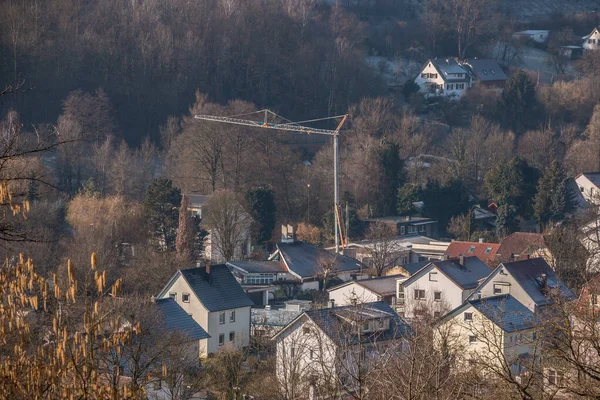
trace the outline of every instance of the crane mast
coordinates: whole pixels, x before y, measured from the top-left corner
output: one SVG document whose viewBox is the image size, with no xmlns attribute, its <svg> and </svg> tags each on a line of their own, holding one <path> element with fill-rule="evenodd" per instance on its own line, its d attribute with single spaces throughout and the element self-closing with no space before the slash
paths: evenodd
<svg viewBox="0 0 600 400">
<path fill-rule="evenodd" d="M 269 110 L 262 110 L 258 112 L 265 112 L 263 121 L 257 121 L 232 117 L 208 115 L 195 115 L 194 119 L 225 123 L 252 127 L 272 129 L 301 133 L 327 135 L 333 137 L 334 163 L 334 214 L 335 218 L 334 225 L 336 254 L 339 252 L 340 244 L 340 237 L 342 246 L 347 245 L 347 236 L 345 241 L 342 229 L 341 212 L 339 198 L 338 158 L 339 148 L 339 131 L 347 119 L 347 114 L 334 117 L 322 118 L 325 119 L 342 118 L 335 130 L 321 129 L 300 125 L 298 123 L 307 122 L 312 122 L 317 120 L 307 121 L 283 123 L 268 122 L 268 115 L 279 116 Z"/>
</svg>

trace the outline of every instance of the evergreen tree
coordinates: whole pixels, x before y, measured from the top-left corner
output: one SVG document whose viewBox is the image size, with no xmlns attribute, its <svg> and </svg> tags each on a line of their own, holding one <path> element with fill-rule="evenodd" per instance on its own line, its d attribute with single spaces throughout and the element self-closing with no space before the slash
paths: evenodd
<svg viewBox="0 0 600 400">
<path fill-rule="evenodd" d="M 184 260 L 188 260 L 193 257 L 195 244 L 196 230 L 194 218 L 189 210 L 189 204 L 187 196 L 183 195 L 181 199 L 181 203 L 179 211 L 179 217 L 176 241 L 176 250 L 179 257 Z"/>
<path fill-rule="evenodd" d="M 276 221 L 276 209 L 275 196 L 273 190 L 269 187 L 262 186 L 249 190 L 246 194 L 246 200 L 248 204 L 250 214 L 254 220 L 258 225 L 257 243 L 261 244 L 271 239 L 272 233 L 275 227 Z"/>
<path fill-rule="evenodd" d="M 498 207 L 496 221 L 496 233 L 498 238 L 502 238 L 511 233 L 516 231 L 518 227 L 517 218 L 516 208 L 509 204 L 504 204 Z"/>
<path fill-rule="evenodd" d="M 36 176 L 35 172 L 32 172 L 30 179 L 28 180 L 27 191 L 27 199 L 29 202 L 33 202 L 39 198 L 39 183 Z"/>
<path fill-rule="evenodd" d="M 419 185 L 405 184 L 398 189 L 396 210 L 399 215 L 407 214 L 414 210 L 414 206 L 413 203 L 419 201 L 419 197 L 421 192 Z"/>
<path fill-rule="evenodd" d="M 181 203 L 181 194 L 179 189 L 172 186 L 171 180 L 164 178 L 156 178 L 151 183 L 148 188 L 143 204 L 144 210 L 144 214 L 151 230 L 152 235 L 155 241 L 157 248 L 161 249 L 174 250 L 179 216 L 179 207 Z"/>
<path fill-rule="evenodd" d="M 384 145 L 382 152 L 381 150 L 380 158 L 382 172 L 380 190 L 380 209 L 383 215 L 395 215 L 398 189 L 403 179 L 403 162 L 400 156 L 398 143 L 389 142 Z"/>
<path fill-rule="evenodd" d="M 506 83 L 500 102 L 500 111 L 502 115 L 502 119 L 507 127 L 517 132 L 521 132 L 530 127 L 535 125 L 538 112 L 538 105 L 535 93 L 535 85 L 524 71 L 518 71 L 512 74 Z"/>
<path fill-rule="evenodd" d="M 467 213 L 469 209 L 470 205 L 468 190 L 460 179 L 453 178 L 444 185 L 440 184 L 439 180 L 428 180 L 421 197 L 424 203 L 423 214 L 427 217 L 437 220 L 439 225 L 440 229 L 446 229 L 452 217 Z"/>
<path fill-rule="evenodd" d="M 568 213 L 572 212 L 575 208 L 575 199 L 574 194 L 567 184 L 567 179 L 564 170 L 558 161 L 553 161 L 539 181 L 537 193 L 534 203 L 534 211 L 536 219 L 541 223 L 545 224 L 551 221 L 560 221 L 565 219 Z"/>
</svg>

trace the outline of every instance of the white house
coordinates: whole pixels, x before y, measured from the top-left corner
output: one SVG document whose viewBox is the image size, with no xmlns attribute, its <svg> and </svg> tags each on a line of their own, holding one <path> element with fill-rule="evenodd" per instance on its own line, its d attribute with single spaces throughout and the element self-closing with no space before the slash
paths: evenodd
<svg viewBox="0 0 600 400">
<path fill-rule="evenodd" d="M 436 343 L 444 344 L 456 354 L 457 368 L 475 368 L 484 373 L 492 369 L 508 367 L 517 375 L 522 367 L 531 369 L 528 363 L 532 355 L 538 353 L 540 336 L 537 331 L 535 314 L 510 295 L 506 294 L 482 299 L 475 299 L 469 300 L 453 310 L 436 323 Z"/>
<path fill-rule="evenodd" d="M 572 292 L 556 274 L 544 259 L 540 257 L 511 262 L 502 263 L 495 269 L 488 276 L 475 290 L 469 297 L 469 300 L 481 298 L 482 299 L 505 294 L 509 294 L 534 313 L 538 313 L 543 307 L 553 303 L 555 296 L 560 296 L 568 301 L 575 298 Z"/>
<path fill-rule="evenodd" d="M 397 311 L 409 319 L 427 315 L 438 318 L 457 307 L 464 302 L 478 285 L 480 281 L 486 278 L 493 271 L 476 256 L 462 257 L 439 261 L 433 261 L 403 282 L 397 282 Z"/>
<path fill-rule="evenodd" d="M 513 37 L 519 39 L 529 39 L 539 43 L 545 43 L 548 39 L 550 31 L 548 30 L 523 30 L 525 31 L 520 31 L 513 34 Z"/>
<path fill-rule="evenodd" d="M 453 59 L 429 59 L 414 81 L 419 86 L 420 92 L 427 96 L 445 96 L 452 99 L 459 99 L 471 85 L 471 77 L 468 71 Z"/>
<path fill-rule="evenodd" d="M 402 274 L 391 275 L 369 279 L 365 279 L 350 281 L 327 289 L 329 296 L 329 301 L 333 301 L 336 306 L 342 306 L 360 303 L 366 303 L 384 301 L 390 305 L 395 305 L 396 301 L 396 289 L 398 280 L 404 281 L 408 278 Z"/>
<path fill-rule="evenodd" d="M 297 398 L 300 394 L 305 395 L 314 391 L 314 384 L 327 383 L 342 390 L 354 390 L 356 383 L 355 378 L 368 368 L 369 364 L 380 357 L 398 353 L 407 348 L 407 340 L 411 332 L 409 327 L 384 301 L 350 306 L 336 307 L 305 311 L 274 336 L 276 344 L 276 376 L 281 389 L 288 398 Z"/>
<path fill-rule="evenodd" d="M 575 177 L 575 182 L 579 191 L 583 197 L 585 201 L 589 204 L 600 204 L 600 172 L 593 172 L 589 173 L 581 173 Z"/>
<path fill-rule="evenodd" d="M 600 49 L 600 31 L 598 28 L 594 28 L 594 30 L 589 34 L 583 37 L 582 38 L 583 42 L 582 46 L 584 49 L 584 51 L 591 50 L 596 50 Z"/>
<path fill-rule="evenodd" d="M 203 357 L 216 351 L 224 345 L 240 347 L 248 346 L 250 337 L 251 307 L 253 303 L 233 276 L 226 265 L 215 265 L 198 268 L 178 270 L 156 298 L 161 299 L 171 298 L 207 332 L 210 337 L 200 340 L 200 352 Z"/>
</svg>

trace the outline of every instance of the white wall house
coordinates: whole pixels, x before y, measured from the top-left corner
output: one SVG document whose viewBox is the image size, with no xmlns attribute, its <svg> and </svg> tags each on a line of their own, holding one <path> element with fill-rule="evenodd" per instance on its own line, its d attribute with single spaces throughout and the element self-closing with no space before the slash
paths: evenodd
<svg viewBox="0 0 600 400">
<path fill-rule="evenodd" d="M 421 92 L 427 97 L 438 96 L 445 96 L 452 99 L 459 99 L 466 91 L 470 87 L 471 79 L 468 71 L 459 64 L 453 59 L 429 59 L 414 81 L 419 87 Z"/>
<path fill-rule="evenodd" d="M 519 39 L 529 39 L 539 43 L 544 43 L 548 40 L 550 31 L 548 30 L 523 30 L 525 31 L 520 31 L 513 34 L 513 37 Z"/>
<path fill-rule="evenodd" d="M 436 343 L 446 345 L 456 356 L 457 367 L 468 369 L 475 368 L 484 373 L 488 372 L 492 369 L 510 368 L 512 373 L 519 374 L 523 367 L 531 369 L 528 364 L 539 347 L 540 336 L 536 329 L 534 313 L 510 295 L 502 295 L 489 298 L 469 300 L 452 311 L 436 323 Z"/>
<path fill-rule="evenodd" d="M 596 172 L 592 173 L 582 173 L 575 177 L 575 180 L 577 187 L 585 200 L 590 204 L 600 204 L 600 189 L 598 185 L 600 184 L 600 173 Z"/>
<path fill-rule="evenodd" d="M 329 301 L 333 301 L 336 306 L 342 306 L 361 303 L 366 303 L 384 301 L 390 305 L 395 306 L 396 301 L 396 289 L 397 281 L 405 281 L 407 277 L 399 274 L 369 279 L 364 279 L 346 282 L 328 289 Z"/>
<path fill-rule="evenodd" d="M 553 303 L 555 296 L 560 296 L 565 299 L 570 300 L 575 298 L 572 292 L 556 274 L 543 258 L 528 259 L 500 264 L 474 291 L 470 299 L 486 298 L 500 295 L 509 294 L 531 311 L 535 313 L 539 312 L 543 307 Z"/>
<path fill-rule="evenodd" d="M 397 284 L 397 303 L 396 310 L 409 319 L 424 316 L 438 318 L 462 304 L 478 285 L 480 281 L 486 278 L 492 270 L 474 255 L 473 257 L 463 257 L 440 261 L 433 261 L 406 280 Z"/>
<path fill-rule="evenodd" d="M 276 343 L 276 374 L 278 383 L 286 398 L 300 398 L 307 395 L 314 395 L 315 387 L 322 383 L 328 383 L 341 391 L 354 389 L 356 384 L 353 378 L 359 375 L 359 371 L 367 370 L 370 363 L 390 351 L 399 352 L 407 348 L 407 340 L 411 331 L 407 324 L 384 302 L 376 302 L 354 306 L 336 307 L 306 311 L 273 336 Z"/>
<path fill-rule="evenodd" d="M 239 284 L 225 265 L 214 265 L 205 267 L 182 270 L 177 271 L 157 297 L 159 299 L 171 298 L 201 326 L 211 336 L 200 341 L 200 351 L 202 357 L 217 351 L 224 345 L 243 347 L 249 345 L 251 316 L 250 308 L 254 304 L 248 297 Z"/>
<path fill-rule="evenodd" d="M 594 28 L 594 30 L 589 34 L 583 37 L 582 36 L 583 42 L 582 46 L 584 49 L 584 51 L 591 50 L 599 50 L 600 48 L 600 31 L 598 28 Z"/>
</svg>

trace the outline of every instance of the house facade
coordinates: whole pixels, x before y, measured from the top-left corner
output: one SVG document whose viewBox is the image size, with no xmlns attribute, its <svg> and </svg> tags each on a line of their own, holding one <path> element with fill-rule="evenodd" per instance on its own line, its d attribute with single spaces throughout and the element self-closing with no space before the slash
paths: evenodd
<svg viewBox="0 0 600 400">
<path fill-rule="evenodd" d="M 353 391 L 357 383 L 355 379 L 376 360 L 388 351 L 400 352 L 408 346 L 408 338 L 411 333 L 409 326 L 383 301 L 352 306 L 334 307 L 304 312 L 275 335 L 276 349 L 276 369 L 277 381 L 287 398 L 294 398 L 311 393 L 315 384 L 327 384 L 335 388 L 336 392 Z"/>
<path fill-rule="evenodd" d="M 545 260 L 541 257 L 499 264 L 490 274 L 474 291 L 468 299 L 483 299 L 495 296 L 509 294 L 532 312 L 537 313 L 544 307 L 553 303 L 557 295 L 564 299 L 571 300 L 575 298 L 572 292 L 556 274 Z"/>
<path fill-rule="evenodd" d="M 398 280 L 403 281 L 408 277 L 400 274 L 369 279 L 365 279 L 350 281 L 327 289 L 329 297 L 329 301 L 333 301 L 336 306 L 344 306 L 353 304 L 383 301 L 392 306 L 395 306 L 396 300 L 396 289 Z"/>
<path fill-rule="evenodd" d="M 492 271 L 488 266 L 476 257 L 472 256 L 431 262 L 403 282 L 397 282 L 397 304 L 396 308 L 399 313 L 409 319 L 420 317 L 428 317 L 439 318 L 463 303 L 478 285 L 480 281 L 486 278 Z"/>
<path fill-rule="evenodd" d="M 444 96 L 451 99 L 458 99 L 463 96 L 471 84 L 471 79 L 468 71 L 453 59 L 429 59 L 414 81 L 420 87 L 419 91 L 427 97 Z"/>
<path fill-rule="evenodd" d="M 387 217 L 370 218 L 365 220 L 368 225 L 376 223 L 384 223 L 393 227 L 397 235 L 401 238 L 409 237 L 418 235 L 422 236 L 435 238 L 438 237 L 438 222 L 429 218 L 410 216 L 389 216 Z"/>
<path fill-rule="evenodd" d="M 538 43 L 544 43 L 548 40 L 550 32 L 549 30 L 523 30 L 525 31 L 520 31 L 513 34 L 513 37 L 519 39 L 530 40 L 534 41 Z"/>
<path fill-rule="evenodd" d="M 204 357 L 219 350 L 223 346 L 246 347 L 250 341 L 251 308 L 254 304 L 246 294 L 231 273 L 226 265 L 214 265 L 203 267 L 177 271 L 156 298 L 160 299 L 171 298 L 206 331 L 209 337 L 200 341 L 201 356 Z"/>
<path fill-rule="evenodd" d="M 598 28 L 594 28 L 594 30 L 589 34 L 583 37 L 582 38 L 583 41 L 582 46 L 584 49 L 584 51 L 593 50 L 599 50 L 600 48 L 600 31 Z"/>
<path fill-rule="evenodd" d="M 469 300 L 453 310 L 436 323 L 435 335 L 437 344 L 444 343 L 457 354 L 456 367 L 467 369 L 475 368 L 484 373 L 500 368 L 509 367 L 512 372 L 519 372 L 520 367 L 538 351 L 540 338 L 536 328 L 536 319 L 535 314 L 510 295 L 502 295 L 483 299 L 477 299 Z"/>
<path fill-rule="evenodd" d="M 575 177 L 575 182 L 578 189 L 585 201 L 589 204 L 600 204 L 600 172 L 592 172 L 590 173 L 581 173 Z"/>
</svg>

